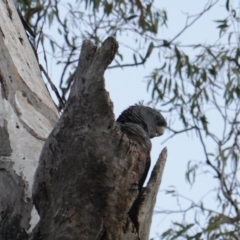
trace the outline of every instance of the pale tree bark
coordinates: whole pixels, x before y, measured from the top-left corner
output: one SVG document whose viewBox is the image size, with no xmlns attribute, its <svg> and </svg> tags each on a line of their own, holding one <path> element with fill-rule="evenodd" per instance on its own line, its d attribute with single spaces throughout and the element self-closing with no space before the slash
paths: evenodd
<svg viewBox="0 0 240 240">
<path fill-rule="evenodd" d="M 141 177 L 141 170 L 144 166 L 149 153 L 145 152 L 143 147 L 131 142 L 126 136 L 121 133 L 115 121 L 112 103 L 106 90 L 103 76 L 106 69 L 113 59 L 119 46 L 114 38 L 108 38 L 99 49 L 88 41 L 84 41 L 78 66 L 69 99 L 62 115 L 56 125 L 58 113 L 41 78 L 38 64 L 17 16 L 16 11 L 11 1 L 1 1 L 0 6 L 0 79 L 1 85 L 0 122 L 0 239 L 30 239 L 39 239 L 50 240 L 54 239 L 125 240 L 148 240 L 153 210 L 161 180 L 167 153 L 166 148 L 162 151 L 154 168 L 147 186 L 140 191 L 136 185 Z M 36 170 L 33 191 L 33 199 L 40 218 L 39 222 L 31 233 L 30 222 L 34 227 L 34 221 L 32 216 L 36 217 L 31 200 L 34 171 Z M 49 134 L 55 124 L 53 131 Z"/>
<path fill-rule="evenodd" d="M 5 240 L 28 239 L 27 231 L 31 231 L 31 225 L 35 225 L 38 220 L 38 216 L 36 211 L 34 212 L 32 200 L 32 190 L 33 178 L 44 142 L 58 119 L 58 112 L 43 82 L 37 61 L 18 16 L 14 5 L 12 1 L 0 1 L 0 239 Z"/>
</svg>

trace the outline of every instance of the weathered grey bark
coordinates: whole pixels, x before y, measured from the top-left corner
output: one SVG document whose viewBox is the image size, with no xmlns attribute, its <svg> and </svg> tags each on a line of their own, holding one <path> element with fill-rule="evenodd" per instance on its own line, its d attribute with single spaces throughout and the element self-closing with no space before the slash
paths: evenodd
<svg viewBox="0 0 240 240">
<path fill-rule="evenodd" d="M 13 1 L 0 1 L 0 240 L 6 240 L 27 239 L 31 226 L 36 224 L 38 220 L 38 216 L 36 210 L 34 211 L 32 200 L 32 186 L 34 173 L 38 164 L 38 160 L 45 140 L 48 136 L 58 118 L 58 112 L 43 82 L 37 61 L 18 16 Z"/>
<path fill-rule="evenodd" d="M 33 199 L 40 216 L 40 220 L 32 235 L 33 240 L 41 239 L 48 240 L 52 239 L 65 240 L 71 239 L 102 240 L 147 240 L 154 206 L 166 158 L 166 148 L 160 156 L 147 186 L 139 193 L 136 184 L 140 180 L 141 165 L 145 164 L 148 154 L 139 146 L 133 146 L 126 136 L 122 135 L 115 122 L 112 103 L 106 90 L 103 76 L 106 69 L 113 59 L 118 49 L 116 39 L 109 37 L 98 50 L 90 41 L 84 41 L 78 66 L 68 102 L 63 114 L 45 143 L 40 159 L 38 168 L 36 172 L 33 193 Z M 138 223 L 133 224 L 128 214 L 134 202 L 136 206 L 134 213 Z"/>
</svg>

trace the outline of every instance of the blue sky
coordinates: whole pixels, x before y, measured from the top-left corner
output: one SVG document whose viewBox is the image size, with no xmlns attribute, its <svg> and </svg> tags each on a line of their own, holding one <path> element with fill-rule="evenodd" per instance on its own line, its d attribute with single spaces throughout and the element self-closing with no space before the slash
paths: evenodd
<svg viewBox="0 0 240 240">
<path fill-rule="evenodd" d="M 197 202 L 202 197 L 214 186 L 214 179 L 206 175 L 199 176 L 197 181 L 193 188 L 186 184 L 185 176 L 188 160 L 198 160 L 205 161 L 201 145 L 195 135 L 188 136 L 184 134 L 176 136 L 163 144 L 162 143 L 171 133 L 167 131 L 164 136 L 152 140 L 153 146 L 151 157 L 153 166 L 161 150 L 166 146 L 168 149 L 168 158 L 164 173 L 162 182 L 156 205 L 154 210 L 164 210 L 168 209 L 175 210 L 179 210 L 175 199 L 160 190 L 166 189 L 170 186 L 174 186 L 184 195 L 189 197 Z M 113 70 L 106 71 L 106 87 L 114 104 L 114 111 L 117 117 L 122 110 L 135 103 L 142 100 L 146 102 L 151 99 L 151 93 L 146 91 L 146 83 L 144 80 L 144 76 L 148 75 L 154 67 L 160 67 L 161 63 L 158 60 L 157 53 L 155 56 L 151 57 L 144 67 L 140 66 L 139 67 Z M 186 18 L 186 13 L 193 14 L 199 13 L 203 8 L 207 1 L 190 0 L 172 0 L 170 1 L 156 1 L 155 5 L 160 8 L 164 8 L 167 12 L 168 16 L 168 28 L 164 28 L 160 29 L 159 34 L 163 39 L 170 39 L 174 36 L 185 26 Z M 184 33 L 178 40 L 185 44 L 202 43 L 214 43 L 218 37 L 218 32 L 216 29 L 216 25 L 212 20 L 224 18 L 225 13 L 223 1 L 212 10 L 204 16 Z M 150 237 L 157 239 L 157 234 L 170 227 L 170 221 L 181 221 L 182 217 L 180 214 L 171 215 L 167 216 L 159 214 L 154 214 L 151 230 Z M 210 208 L 215 209 L 215 201 L 212 196 L 209 196 L 207 201 Z M 131 60 L 132 56 L 126 49 L 123 53 L 124 58 Z M 180 123 L 176 122 L 172 127 L 177 130 L 181 129 Z M 169 119 L 168 113 L 164 113 L 164 116 Z M 193 218 L 193 213 L 190 213 L 189 218 Z M 130 39 L 125 38 L 129 45 Z M 182 207 L 187 206 L 184 201 Z M 213 118 L 217 117 L 213 113 Z M 191 56 L 191 51 L 188 52 Z M 217 124 L 215 127 L 218 128 Z"/>
</svg>

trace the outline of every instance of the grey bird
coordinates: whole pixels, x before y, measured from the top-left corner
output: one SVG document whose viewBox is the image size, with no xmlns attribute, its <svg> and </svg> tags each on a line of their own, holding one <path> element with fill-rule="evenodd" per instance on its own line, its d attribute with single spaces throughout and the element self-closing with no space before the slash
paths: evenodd
<svg viewBox="0 0 240 240">
<path fill-rule="evenodd" d="M 139 190 L 141 190 L 147 176 L 148 171 L 150 167 L 150 157 L 151 143 L 150 139 L 156 137 L 163 135 L 164 131 L 167 126 L 167 122 L 160 112 L 152 108 L 145 106 L 141 104 L 135 104 L 137 105 L 131 106 L 122 112 L 120 116 L 116 120 L 122 132 L 122 133 L 126 134 L 129 139 L 137 143 L 146 153 L 147 158 L 146 163 L 142 172 L 142 175 L 138 184 Z"/>
</svg>

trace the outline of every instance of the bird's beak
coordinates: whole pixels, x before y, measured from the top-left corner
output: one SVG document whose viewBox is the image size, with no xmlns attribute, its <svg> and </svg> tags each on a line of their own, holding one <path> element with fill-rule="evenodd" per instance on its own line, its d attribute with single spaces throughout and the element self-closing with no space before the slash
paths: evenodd
<svg viewBox="0 0 240 240">
<path fill-rule="evenodd" d="M 158 126 L 156 130 L 156 136 L 160 136 L 164 134 L 165 128 L 165 127 L 160 126 L 162 127 Z"/>
</svg>

